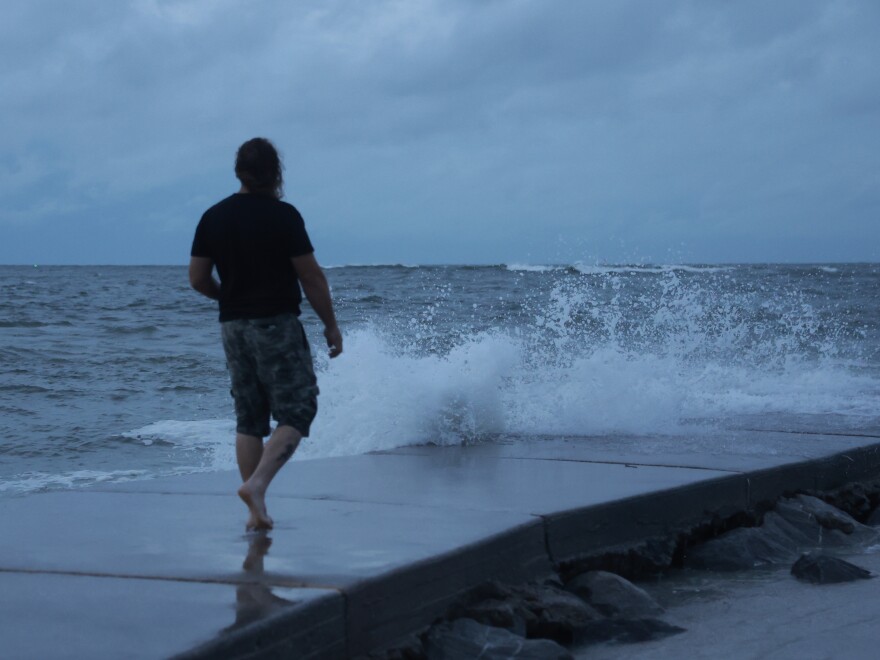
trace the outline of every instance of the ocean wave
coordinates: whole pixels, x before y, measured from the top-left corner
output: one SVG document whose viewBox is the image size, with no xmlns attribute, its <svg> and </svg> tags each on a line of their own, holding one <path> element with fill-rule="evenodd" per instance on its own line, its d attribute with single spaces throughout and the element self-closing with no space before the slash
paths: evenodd
<svg viewBox="0 0 880 660">
<path fill-rule="evenodd" d="M 50 393 L 54 390 L 42 386 L 27 384 L 0 384 L 0 392 L 3 392 L 11 394 L 45 394 Z"/>
<path fill-rule="evenodd" d="M 513 264 L 475 267 L 430 267 L 419 273 L 352 271 L 335 275 L 347 351 L 333 362 L 322 355 L 318 322 L 311 314 L 303 314 L 307 332 L 315 339 L 321 392 L 318 416 L 294 460 L 356 454 L 413 444 L 474 442 L 502 435 L 640 436 L 682 433 L 693 423 L 710 424 L 737 416 L 804 413 L 875 417 L 880 392 L 877 312 L 872 306 L 874 282 L 822 276 L 817 267 L 657 265 L 538 266 Z M 68 333 L 31 333 L 52 340 L 26 348 L 0 349 L 0 362 L 13 368 L 29 367 L 32 376 L 5 379 L 7 387 L 18 381 L 37 387 L 50 384 L 68 397 L 79 439 L 54 443 L 62 453 L 87 437 L 89 451 L 120 451 L 123 462 L 111 461 L 99 467 L 145 467 L 147 474 L 96 472 L 93 479 L 133 478 L 235 468 L 234 424 L 219 341 L 205 339 L 205 320 L 188 318 L 172 332 L 162 325 L 162 342 L 142 337 L 112 339 L 101 334 L 104 327 L 126 325 L 139 329 L 154 319 L 130 316 L 82 326 L 78 341 L 68 341 Z M 118 384 L 144 388 L 133 415 L 151 411 L 158 421 L 118 434 L 136 423 L 110 428 L 93 444 L 95 426 L 124 418 L 126 407 L 112 402 L 112 384 L 93 385 L 124 372 Z M 36 409 L 29 394 L 17 398 L 15 433 L 25 433 Z M 71 373 L 63 386 L 33 375 L 33 364 L 42 364 L 45 373 Z M 18 489 L 47 487 L 36 474 L 16 477 Z M 56 483 L 85 484 L 92 476 L 82 472 L 63 474 Z M 83 337 L 102 339 L 95 354 L 82 355 Z M 132 358 L 130 343 L 149 343 L 149 349 L 126 369 Z M 553 269 L 531 277 L 508 272 L 516 267 Z M 56 410 L 55 393 L 35 391 L 33 397 L 46 396 L 46 410 Z M 367 301 L 374 290 L 383 294 L 381 315 Z M 57 351 L 70 351 L 70 361 L 58 368 Z M 25 457 L 39 470 L 46 466 L 37 454 Z M 736 270 L 734 277 L 714 277 L 719 270 Z M 43 416 L 44 425 L 58 424 L 57 417 Z M 183 372 L 194 383 L 178 386 Z"/>
<path fill-rule="evenodd" d="M 731 266 L 694 265 L 680 264 L 652 265 L 593 265 L 577 263 L 571 267 L 581 274 L 594 275 L 600 275 L 620 273 L 639 274 L 663 274 L 671 272 L 706 273 L 713 273 L 734 270 Z"/>
<path fill-rule="evenodd" d="M 162 420 L 122 433 L 122 437 L 138 442 L 146 446 L 157 444 L 168 445 L 185 452 L 196 452 L 202 454 L 199 461 L 192 462 L 193 469 L 202 469 L 206 467 L 218 470 L 235 467 L 235 452 L 234 447 L 235 423 L 231 417 L 227 419 L 189 420 Z"/>
<path fill-rule="evenodd" d="M 140 326 L 118 326 L 108 327 L 104 329 L 105 332 L 112 335 L 125 335 L 148 334 L 153 334 L 159 331 L 158 327 L 154 325 L 144 325 Z"/>
<path fill-rule="evenodd" d="M 0 328 L 26 328 L 28 329 L 54 326 L 67 327 L 72 326 L 72 323 L 66 320 L 46 322 L 47 321 L 23 320 L 15 320 L 11 321 L 7 320 L 0 320 Z"/>
<path fill-rule="evenodd" d="M 351 264 L 337 264 L 322 266 L 323 269 L 328 270 L 347 268 L 360 268 L 383 269 L 414 269 L 423 268 L 426 266 L 415 264 L 391 263 L 379 263 L 373 264 L 353 263 Z"/>
<path fill-rule="evenodd" d="M 504 268 L 509 271 L 516 272 L 551 272 L 569 269 L 569 266 L 559 265 L 537 265 L 517 263 L 512 263 L 510 264 L 505 264 Z"/>
</svg>

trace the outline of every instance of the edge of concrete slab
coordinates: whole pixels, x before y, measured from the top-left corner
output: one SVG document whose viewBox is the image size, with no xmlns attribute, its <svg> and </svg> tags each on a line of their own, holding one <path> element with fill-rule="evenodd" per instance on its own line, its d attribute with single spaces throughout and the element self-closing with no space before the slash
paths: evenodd
<svg viewBox="0 0 880 660">
<path fill-rule="evenodd" d="M 328 595 L 303 603 L 283 608 L 268 616 L 262 616 L 252 623 L 239 627 L 187 651 L 173 656 L 173 660 L 193 660 L 201 658 L 247 658 L 282 657 L 315 660 L 346 657 L 345 609 L 344 596 L 332 590 Z"/>
<path fill-rule="evenodd" d="M 546 548 L 544 529 L 541 520 L 536 516 L 534 521 L 462 548 L 403 567 L 385 575 L 360 582 L 345 590 L 347 605 L 347 630 L 349 656 L 361 654 L 390 642 L 426 625 L 442 615 L 455 599 L 475 585 L 487 580 L 524 581 L 550 573 L 552 566 Z"/>
<path fill-rule="evenodd" d="M 212 657 L 266 657 L 295 648 L 301 649 L 297 657 L 320 658 L 353 657 L 370 653 L 434 622 L 458 596 L 485 580 L 496 579 L 517 582 L 544 577 L 561 562 L 635 544 L 650 538 L 673 536 L 720 517 L 755 508 L 798 490 L 827 490 L 880 475 L 880 442 L 825 456 L 761 470 L 736 473 L 613 502 L 571 509 L 558 514 L 535 516 L 535 520 L 442 555 L 432 557 L 342 589 L 344 640 L 333 646 L 321 636 L 338 627 L 339 611 L 323 602 L 298 607 L 216 639 L 178 657 L 188 660 Z"/>
</svg>

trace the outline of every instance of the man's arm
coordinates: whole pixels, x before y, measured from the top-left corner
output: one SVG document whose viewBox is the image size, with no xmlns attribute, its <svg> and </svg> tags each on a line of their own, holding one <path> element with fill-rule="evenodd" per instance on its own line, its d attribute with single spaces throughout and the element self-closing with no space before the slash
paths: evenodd
<svg viewBox="0 0 880 660">
<path fill-rule="evenodd" d="M 220 284 L 213 276 L 213 261 L 207 257 L 191 257 L 189 268 L 189 278 L 192 288 L 210 299 L 218 300 L 220 295 Z"/>
<path fill-rule="evenodd" d="M 325 326 L 324 334 L 329 348 L 329 355 L 332 359 L 342 353 L 342 336 L 337 324 L 328 283 L 324 274 L 315 258 L 313 252 L 299 257 L 293 257 L 291 260 L 301 284 L 304 293 L 310 304 Z"/>
</svg>

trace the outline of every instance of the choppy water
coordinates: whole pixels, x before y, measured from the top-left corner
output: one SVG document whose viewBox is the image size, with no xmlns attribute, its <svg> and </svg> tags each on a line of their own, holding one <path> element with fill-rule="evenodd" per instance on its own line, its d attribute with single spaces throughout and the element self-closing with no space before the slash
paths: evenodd
<svg viewBox="0 0 880 660">
<path fill-rule="evenodd" d="M 578 435 L 676 433 L 692 424 L 711 424 L 745 415 L 817 413 L 868 421 L 880 417 L 880 265 L 659 266 L 611 266 L 341 267 L 328 270 L 346 342 L 344 355 L 331 363 L 319 356 L 320 410 L 311 435 L 297 454 L 297 459 L 358 453 L 408 444 L 474 442 L 507 434 Z M 0 494 L 234 467 L 232 410 L 214 305 L 189 289 L 183 267 L 0 267 Z M 310 309 L 303 316 L 314 347 L 322 335 Z"/>
</svg>

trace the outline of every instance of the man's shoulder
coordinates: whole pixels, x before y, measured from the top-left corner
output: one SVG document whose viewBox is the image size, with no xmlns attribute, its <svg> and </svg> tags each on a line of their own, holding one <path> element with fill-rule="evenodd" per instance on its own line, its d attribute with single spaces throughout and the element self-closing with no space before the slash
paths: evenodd
<svg viewBox="0 0 880 660">
<path fill-rule="evenodd" d="M 299 215 L 299 213 L 295 206 L 291 203 L 285 200 L 280 199 L 273 200 L 278 204 L 280 208 L 284 209 L 285 212 L 293 212 Z"/>
<path fill-rule="evenodd" d="M 204 216 L 209 216 L 221 214 L 235 206 L 236 202 L 236 195 L 234 194 L 221 200 L 210 207 L 205 211 Z"/>
<path fill-rule="evenodd" d="M 300 213 L 296 207 L 292 204 L 286 201 L 282 200 L 277 200 L 283 210 L 286 216 L 297 220 L 302 221 L 302 217 Z"/>
<path fill-rule="evenodd" d="M 213 223 L 222 222 L 224 218 L 228 219 L 240 217 L 242 214 L 247 215 L 255 214 L 288 222 L 292 220 L 296 222 L 302 222 L 302 217 L 297 209 L 290 203 L 270 197 L 235 193 L 221 200 L 206 210 L 202 217 L 203 222 Z"/>
</svg>

